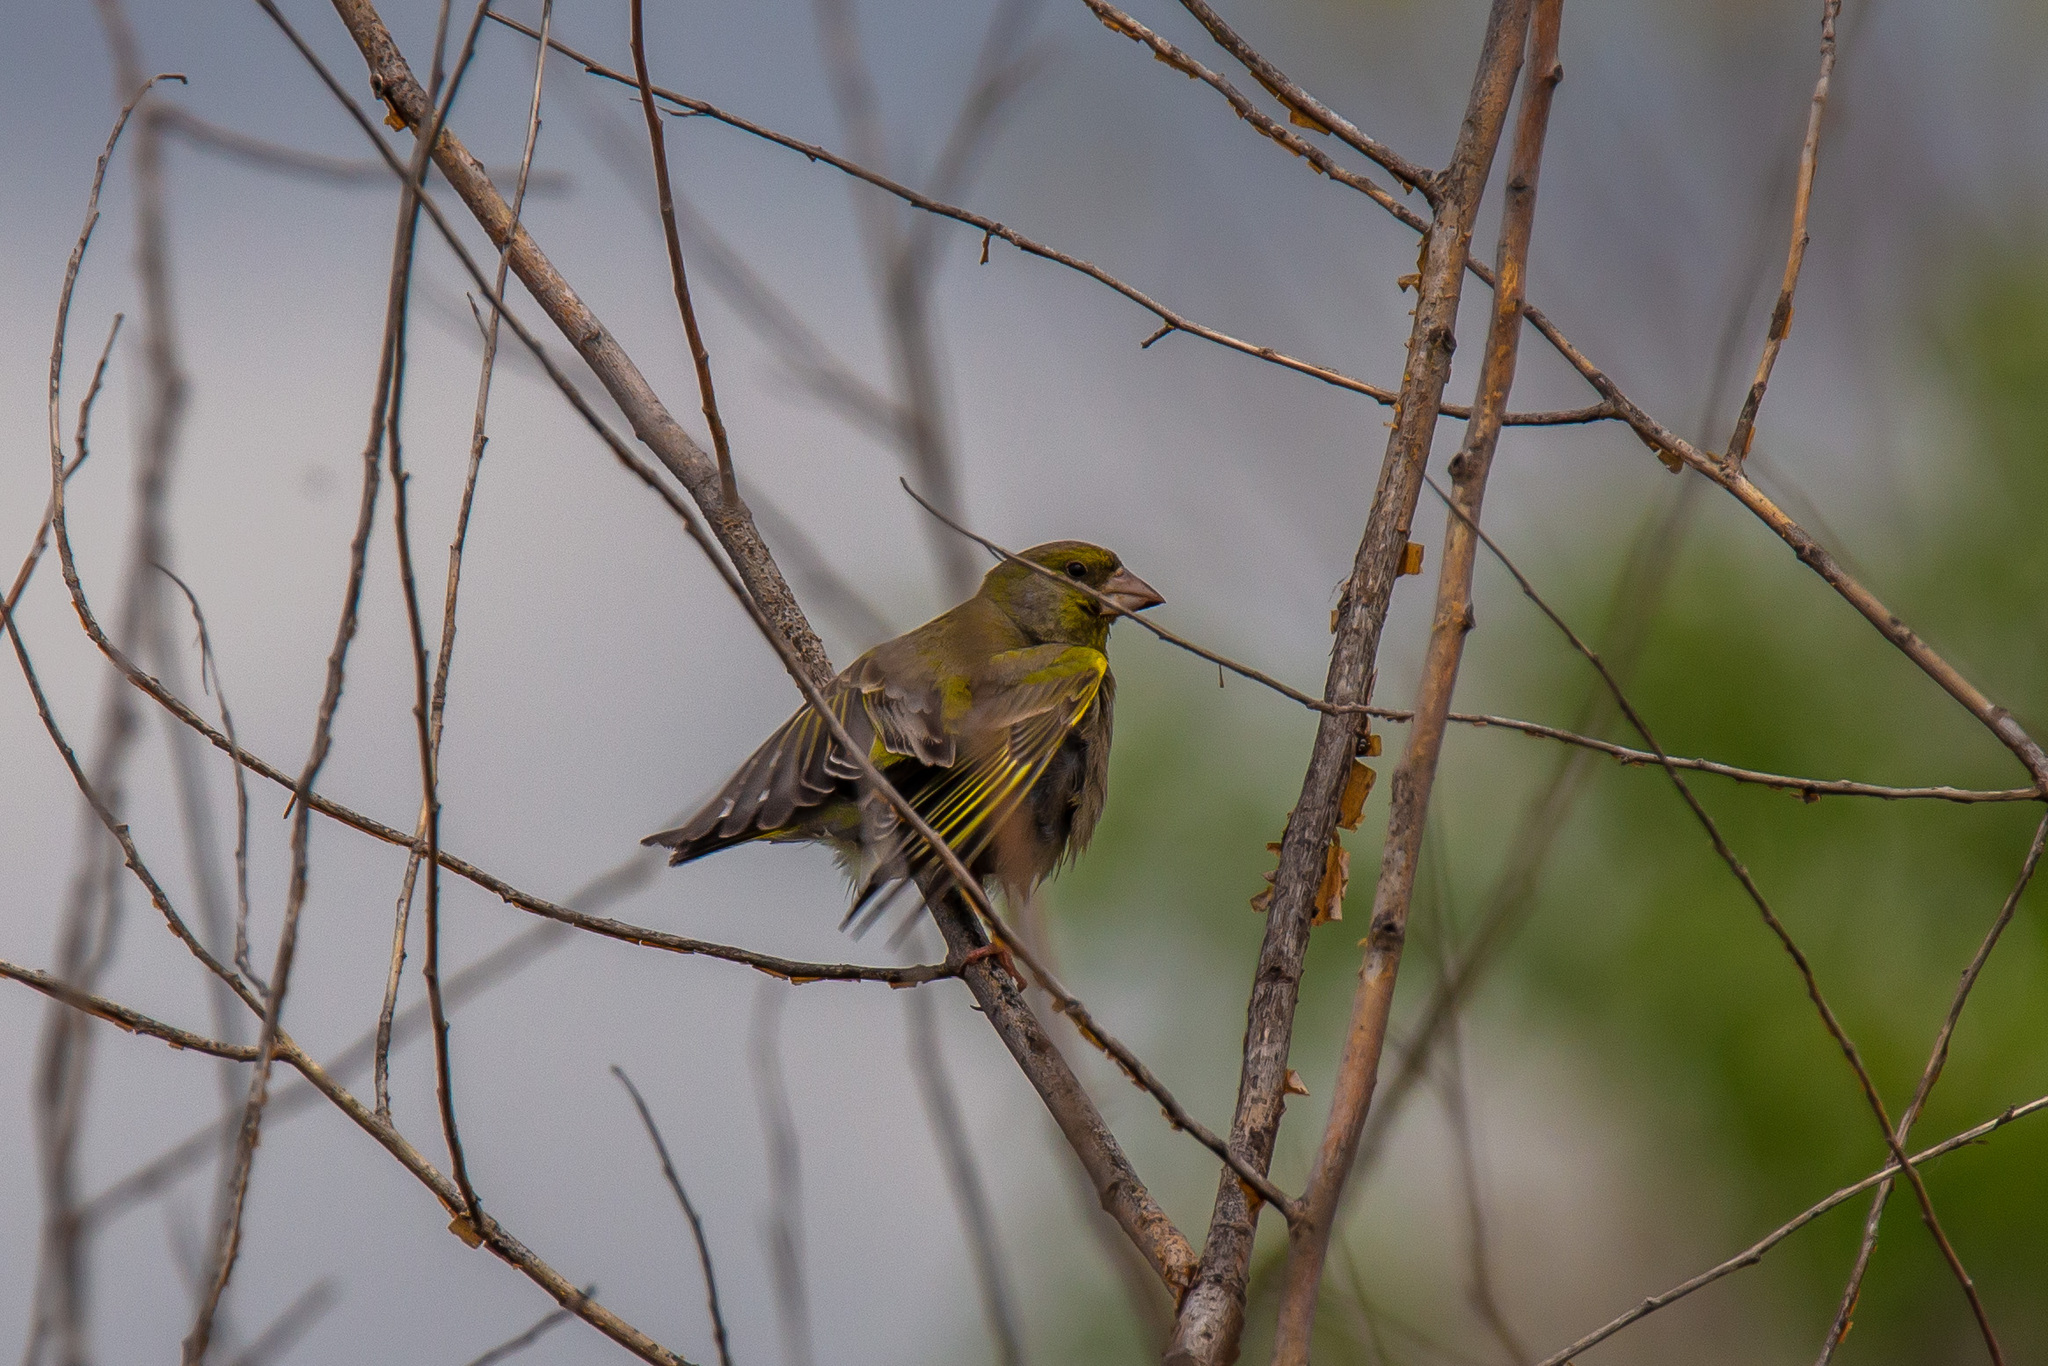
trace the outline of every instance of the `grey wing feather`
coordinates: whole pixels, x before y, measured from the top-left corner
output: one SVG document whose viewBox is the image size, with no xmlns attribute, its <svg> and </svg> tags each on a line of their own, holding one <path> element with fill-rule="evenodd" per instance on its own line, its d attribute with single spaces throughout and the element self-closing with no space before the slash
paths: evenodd
<svg viewBox="0 0 2048 1366">
<path fill-rule="evenodd" d="M 741 766 L 708 804 L 681 827 L 648 837 L 642 842 L 674 848 L 677 863 L 727 846 L 783 830 L 802 811 L 819 806 L 861 775 L 855 760 L 842 751 L 819 716 L 807 706 L 783 724 Z M 889 681 L 872 654 L 859 660 L 828 687 L 824 699 L 857 746 L 870 750 L 879 734 L 883 749 L 940 767 L 951 765 L 955 754 L 954 740 L 944 732 L 940 698 L 935 688 L 913 690 Z"/>
</svg>

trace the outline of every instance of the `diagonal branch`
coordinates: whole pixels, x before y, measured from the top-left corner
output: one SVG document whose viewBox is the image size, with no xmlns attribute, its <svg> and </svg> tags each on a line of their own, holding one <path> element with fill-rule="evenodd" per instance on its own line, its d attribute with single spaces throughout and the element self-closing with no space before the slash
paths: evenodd
<svg viewBox="0 0 2048 1366">
<path fill-rule="evenodd" d="M 1328 178 L 1360 192 L 1391 213 L 1414 213 L 1369 178 L 1349 170 L 1323 150 L 1258 108 L 1228 80 L 1122 10 L 1104 0 L 1082 0 L 1087 7 L 1107 28 L 1151 50 L 1155 58 L 1216 90 L 1253 129 Z M 1425 192 L 1440 215 L 1453 169 L 1448 169 L 1441 177 L 1425 174 L 1412 182 Z"/>
<path fill-rule="evenodd" d="M 1433 621 L 1407 747 L 1391 779 L 1391 809 L 1363 959 L 1328 1118 L 1303 1201 L 1306 1217 L 1292 1224 L 1273 1356 L 1274 1366 L 1306 1366 L 1325 1256 L 1377 1080 L 1412 901 L 1428 808 L 1466 638 L 1475 623 L 1471 601 L 1481 507 L 1517 362 L 1523 295 L 1542 155 L 1554 91 L 1563 74 L 1558 55 L 1562 0 L 1537 0 L 1528 20 L 1529 70 L 1507 173 L 1505 202 L 1497 251 L 1497 289 L 1466 442 L 1449 465 L 1454 477 Z"/>
<path fill-rule="evenodd" d="M 720 1304 L 710 1250 L 700 1217 L 676 1171 L 666 1144 L 652 1115 L 639 1091 L 622 1068 L 615 1065 L 610 1069 L 627 1091 L 656 1150 L 664 1175 L 690 1226 L 704 1277 L 715 1342 L 722 1366 L 732 1366 L 725 1323 Z"/>
<path fill-rule="evenodd" d="M 1775 1246 L 1816 1219 L 1859 1194 L 1894 1179 L 1903 1170 L 1916 1171 L 1920 1165 L 1958 1149 L 1977 1144 L 1993 1132 L 2015 1121 L 2048 1109 L 2048 1095 L 2024 1104 L 2011 1106 L 1997 1116 L 1912 1156 L 1904 1168 L 1894 1157 L 1880 1171 L 1839 1190 L 1777 1228 L 1740 1253 L 1662 1293 L 1648 1297 L 1623 1314 L 1543 1360 L 1538 1366 L 1569 1366 L 1581 1354 L 1639 1320 L 1736 1271 L 1755 1265 Z"/>
<path fill-rule="evenodd" d="M 1964 972 L 1910 1103 L 1902 1114 L 1895 1131 L 1895 1143 L 1902 1146 L 1945 1067 L 1951 1039 L 1967 1001 L 1989 957 L 2015 913 L 2020 900 L 2035 873 L 2048 841 L 2048 817 L 2044 817 L 2035 833 L 2013 887 Z M 1878 1236 L 1880 1219 L 1894 1183 L 1888 1178 L 1879 1184 L 1870 1208 L 1858 1254 L 1818 1361 L 1825 1366 L 1849 1331 L 1850 1319 Z"/>
<path fill-rule="evenodd" d="M 1418 189 L 1434 209 L 1439 201 L 1436 175 L 1362 132 L 1355 125 L 1329 108 L 1254 49 L 1204 0 L 1180 0 L 1184 7 L 1201 23 L 1215 41 L 1241 63 L 1250 74 L 1289 110 L 1291 122 L 1310 131 L 1331 133 L 1393 174 L 1404 185 Z"/>
<path fill-rule="evenodd" d="M 1970 1306 L 1994 1366 L 2004 1366 L 2002 1351 L 1976 1287 L 1939 1222 L 1923 1180 L 1907 1161 L 1898 1134 L 1862 1058 L 1821 991 L 1811 963 L 1784 926 L 1748 870 L 1727 843 L 1718 826 L 1676 770 L 1666 764 L 1667 775 L 1711 842 L 1794 965 L 1822 1023 L 1849 1065 L 1893 1159 L 1904 1172 L 1920 1206 L 1922 1217 Z M 1599 655 L 1588 646 L 1541 596 L 1495 542 L 1475 525 L 1474 532 L 1526 595 L 1598 673 L 1623 715 L 1653 751 L 1662 756 L 1662 749 Z"/>
<path fill-rule="evenodd" d="M 1791 237 L 1779 296 L 1772 312 L 1766 340 L 1752 384 L 1747 393 L 1730 438 L 1727 459 L 1738 470 L 1750 452 L 1756 418 L 1782 344 L 1788 334 L 1793 316 L 1793 299 L 1809 238 L 1807 219 L 1817 167 L 1821 128 L 1836 56 L 1836 24 L 1842 0 L 1823 0 L 1820 64 L 1799 159 L 1793 206 Z"/>
<path fill-rule="evenodd" d="M 645 51 L 642 0 L 630 0 L 630 43 L 652 154 L 660 214 L 675 296 L 693 360 L 704 415 L 713 441 L 719 479 L 719 499 L 726 506 L 739 505 L 728 435 L 719 410 L 710 367 L 710 361 L 693 305 L 677 229 L 676 212 L 660 111 L 654 102 Z"/>
</svg>

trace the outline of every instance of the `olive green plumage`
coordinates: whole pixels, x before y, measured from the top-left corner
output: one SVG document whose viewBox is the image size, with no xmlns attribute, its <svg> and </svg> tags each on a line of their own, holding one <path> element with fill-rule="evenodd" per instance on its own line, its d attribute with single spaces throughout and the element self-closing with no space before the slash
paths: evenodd
<svg viewBox="0 0 2048 1366">
<path fill-rule="evenodd" d="M 1083 542 L 1061 541 L 1035 547 L 1019 557 L 1053 572 L 1048 576 L 1008 559 L 988 572 L 977 594 L 939 617 L 862 655 L 824 689 L 824 699 L 850 736 L 977 876 L 1000 883 L 1019 899 L 1087 845 L 1105 801 L 1115 685 L 1104 653 L 1115 612 L 1078 586 L 1083 584 L 1131 612 L 1162 600 L 1108 551 Z M 859 771 L 808 706 L 777 729 L 699 813 L 683 825 L 643 841 L 673 848 L 672 863 L 682 863 L 743 841 L 822 842 L 834 847 L 855 883 L 854 915 L 890 882 L 932 875 L 939 864 L 880 798 L 863 794 Z"/>
</svg>

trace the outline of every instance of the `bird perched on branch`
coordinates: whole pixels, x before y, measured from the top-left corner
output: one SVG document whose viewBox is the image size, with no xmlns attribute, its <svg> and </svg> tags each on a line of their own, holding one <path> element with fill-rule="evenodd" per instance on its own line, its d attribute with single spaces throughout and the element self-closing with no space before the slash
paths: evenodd
<svg viewBox="0 0 2048 1366">
<path fill-rule="evenodd" d="M 853 741 L 866 747 L 875 766 L 979 879 L 997 881 L 1015 901 L 1086 847 L 1106 800 L 1114 683 L 1104 651 L 1114 618 L 1164 601 L 1107 550 L 1084 542 L 1060 541 L 1034 547 L 990 570 L 977 594 L 939 617 L 860 656 L 823 690 L 824 699 Z M 909 878 L 929 892 L 943 873 L 939 859 L 865 780 L 808 705 L 774 732 L 707 805 L 685 824 L 642 841 L 671 848 L 677 865 L 744 841 L 817 842 L 832 847 L 855 884 L 849 924 L 889 885 Z"/>
</svg>

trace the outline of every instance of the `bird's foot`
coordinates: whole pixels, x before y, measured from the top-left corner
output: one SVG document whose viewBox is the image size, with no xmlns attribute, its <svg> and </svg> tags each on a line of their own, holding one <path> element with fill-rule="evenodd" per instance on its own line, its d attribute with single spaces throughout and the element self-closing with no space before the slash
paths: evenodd
<svg viewBox="0 0 2048 1366">
<path fill-rule="evenodd" d="M 1008 947 L 1000 941 L 995 941 L 971 950 L 959 960 L 957 967 L 960 972 L 979 962 L 994 961 L 1017 983 L 1023 984 L 1026 980 L 1019 970 Z"/>
</svg>

